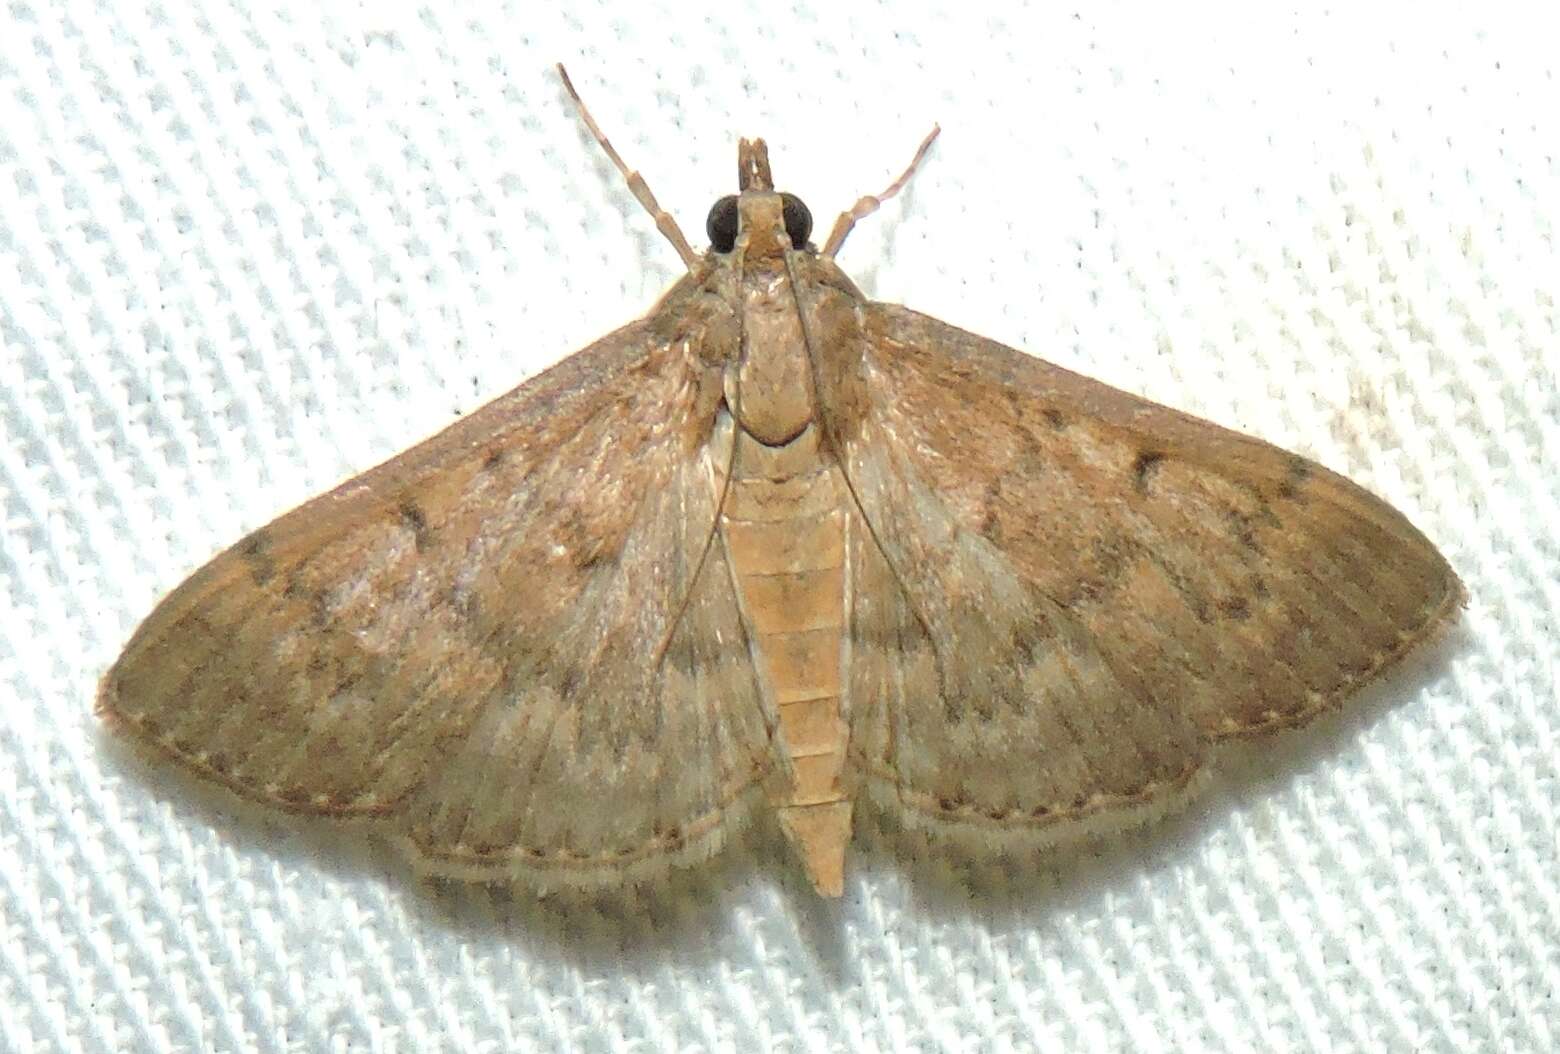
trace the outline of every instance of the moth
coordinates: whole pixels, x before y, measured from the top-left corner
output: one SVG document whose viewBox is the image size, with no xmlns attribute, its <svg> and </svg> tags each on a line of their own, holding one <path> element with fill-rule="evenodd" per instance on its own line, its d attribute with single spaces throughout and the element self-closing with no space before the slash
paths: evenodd
<svg viewBox="0 0 1560 1054">
<path fill-rule="evenodd" d="M 1459 579 L 1427 538 L 1385 502 L 1310 460 L 1116 390 L 911 310 L 866 299 L 834 261 L 852 227 L 903 187 L 938 131 L 891 187 L 844 212 L 819 250 L 804 203 L 775 189 L 764 140 L 739 141 L 739 192 L 714 203 L 700 254 L 603 135 L 559 67 L 582 118 L 688 268 L 652 310 L 419 445 L 252 533 L 179 585 L 145 620 L 102 681 L 97 708 L 115 729 L 244 798 L 290 812 L 360 819 L 400 842 L 424 869 L 457 877 L 568 886 L 620 883 L 712 856 L 733 826 L 770 809 L 818 894 L 841 895 L 854 805 L 865 794 L 914 826 L 1050 838 L 1155 805 L 1184 788 L 1220 741 L 1296 727 L 1342 701 L 1448 625 L 1465 598 Z"/>
</svg>

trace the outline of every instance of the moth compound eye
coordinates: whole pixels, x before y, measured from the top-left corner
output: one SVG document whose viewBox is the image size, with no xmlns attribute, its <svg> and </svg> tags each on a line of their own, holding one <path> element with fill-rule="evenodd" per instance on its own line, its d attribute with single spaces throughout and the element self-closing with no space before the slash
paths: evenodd
<svg viewBox="0 0 1560 1054">
<path fill-rule="evenodd" d="M 719 199 L 712 207 L 706 219 L 706 231 L 714 251 L 718 253 L 729 253 L 734 247 L 738 232 L 738 199 L 736 195 L 729 195 Z"/>
<path fill-rule="evenodd" d="M 805 248 L 812 229 L 812 219 L 810 211 L 800 198 L 790 193 L 782 193 L 783 220 L 785 228 L 794 249 L 801 250 Z"/>
</svg>

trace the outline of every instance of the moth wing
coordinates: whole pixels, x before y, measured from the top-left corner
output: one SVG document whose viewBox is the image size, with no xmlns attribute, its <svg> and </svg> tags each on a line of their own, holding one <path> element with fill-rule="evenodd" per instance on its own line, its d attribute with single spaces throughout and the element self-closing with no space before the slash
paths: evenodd
<svg viewBox="0 0 1560 1054">
<path fill-rule="evenodd" d="M 409 841 L 413 853 L 435 870 L 477 877 L 542 872 L 566 881 L 604 880 L 667 855 L 710 853 L 738 798 L 772 766 L 771 715 L 757 688 L 724 555 L 714 546 L 692 580 L 716 515 L 708 461 L 711 388 L 690 354 L 651 317 L 612 334 L 408 452 L 285 515 L 217 557 L 171 594 L 146 620 L 102 682 L 99 709 L 116 726 L 244 797 L 297 812 L 363 816 Z"/>
<path fill-rule="evenodd" d="M 853 538 L 850 696 L 854 761 L 887 800 L 920 817 L 1007 827 L 1035 827 L 1110 809 L 1151 803 L 1187 782 L 1213 741 L 1301 724 L 1362 686 L 1450 620 L 1464 598 L 1460 581 L 1431 543 L 1395 510 L 1345 479 L 1298 456 L 1116 390 L 901 307 L 869 303 L 858 382 L 871 398 L 832 397 L 856 409 L 833 423 L 843 466 L 869 529 Z"/>
</svg>

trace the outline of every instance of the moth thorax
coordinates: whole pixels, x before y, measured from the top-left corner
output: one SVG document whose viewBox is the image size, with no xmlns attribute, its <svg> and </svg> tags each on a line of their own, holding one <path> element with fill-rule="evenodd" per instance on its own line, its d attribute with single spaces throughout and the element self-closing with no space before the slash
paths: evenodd
<svg viewBox="0 0 1560 1054">
<path fill-rule="evenodd" d="M 774 447 L 789 442 L 806 428 L 816 415 L 813 382 L 803 326 L 784 271 L 750 273 L 743 278 L 743 339 L 740 359 L 726 370 L 725 385 L 727 402 L 743 429 L 764 444 Z"/>
</svg>

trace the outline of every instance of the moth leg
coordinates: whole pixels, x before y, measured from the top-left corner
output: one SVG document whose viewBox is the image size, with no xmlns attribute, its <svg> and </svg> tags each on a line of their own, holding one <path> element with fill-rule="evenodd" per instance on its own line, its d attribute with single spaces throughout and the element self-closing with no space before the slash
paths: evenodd
<svg viewBox="0 0 1560 1054">
<path fill-rule="evenodd" d="M 921 143 L 908 167 L 889 187 L 877 195 L 866 195 L 859 199 L 852 208 L 840 215 L 822 251 L 823 257 L 832 259 L 841 248 L 846 238 L 857 222 L 878 210 L 884 202 L 900 192 L 917 169 L 933 142 L 940 132 L 940 127 L 934 124 L 933 128 Z"/>
<path fill-rule="evenodd" d="M 699 256 L 691 247 L 672 216 L 661 207 L 641 175 L 628 167 L 596 123 L 572 83 L 562 63 L 556 67 L 566 89 L 579 111 L 581 117 L 596 140 L 623 176 L 635 198 L 652 215 L 658 229 L 679 254 L 685 265 L 691 270 L 699 260 Z"/>
</svg>

